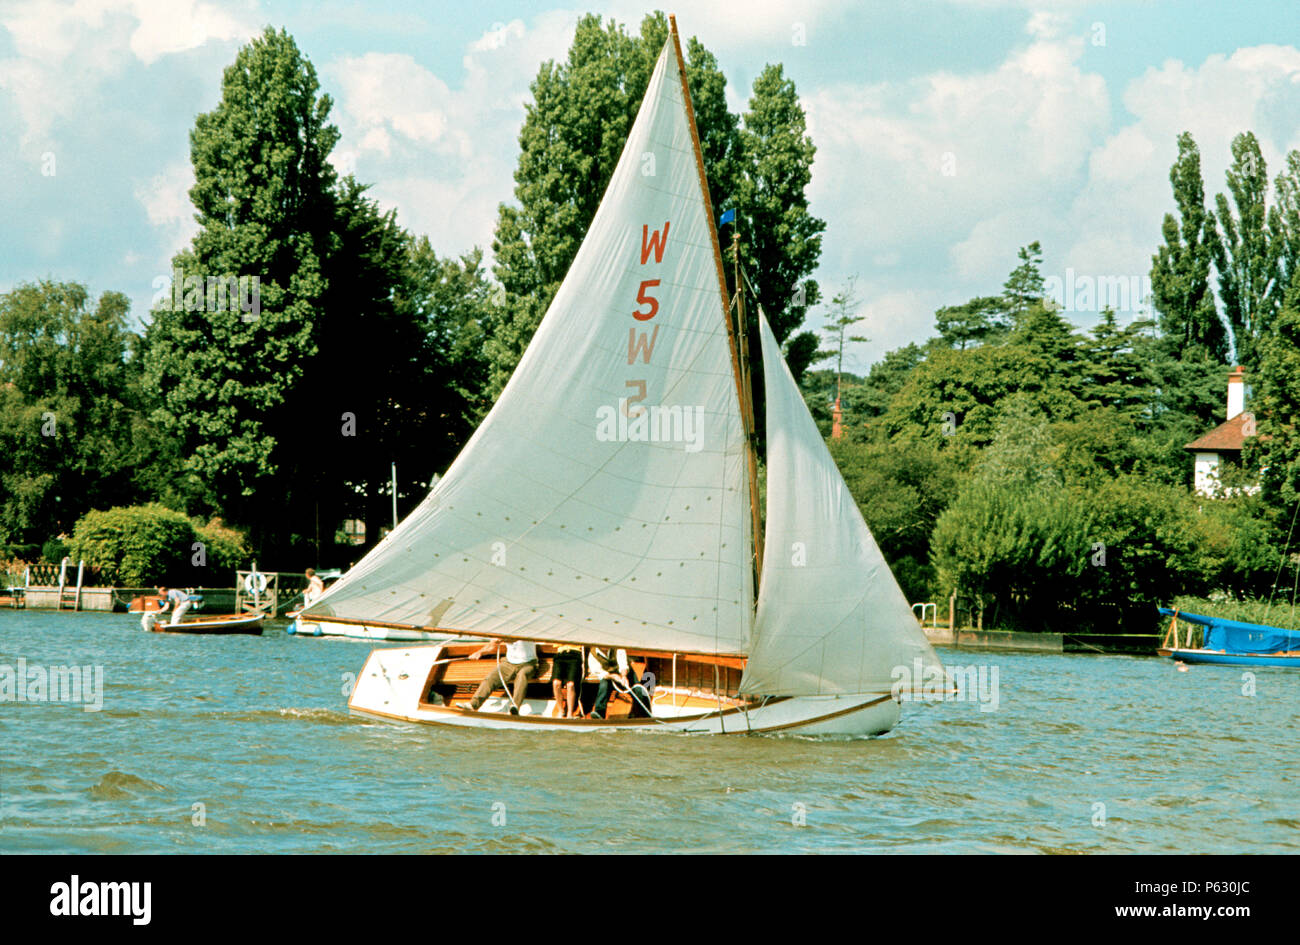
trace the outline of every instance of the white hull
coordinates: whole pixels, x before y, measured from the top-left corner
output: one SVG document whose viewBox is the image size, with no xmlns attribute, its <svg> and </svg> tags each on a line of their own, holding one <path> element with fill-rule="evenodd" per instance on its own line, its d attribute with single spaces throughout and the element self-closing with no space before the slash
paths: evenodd
<svg viewBox="0 0 1300 945">
<path fill-rule="evenodd" d="M 289 635 L 312 636 L 332 636 L 381 641 L 416 642 L 437 642 L 451 639 L 453 634 L 412 629 L 395 628 L 322 621 L 305 621 L 300 617 L 296 617 L 288 629 Z"/>
<path fill-rule="evenodd" d="M 898 723 L 901 706 L 887 693 L 782 698 L 747 708 L 730 707 L 702 712 L 698 707 L 673 706 L 674 691 L 668 686 L 656 689 L 653 719 L 567 720 L 550 717 L 555 707 L 554 700 L 526 699 L 517 715 L 507 714 L 511 702 L 503 695 L 493 695 L 477 712 L 466 709 L 422 704 L 423 687 L 442 651 L 441 646 L 372 650 L 349 698 L 349 709 L 363 715 L 399 721 L 481 728 L 544 731 L 592 732 L 614 730 L 654 731 L 687 734 L 715 734 L 882 735 Z"/>
</svg>

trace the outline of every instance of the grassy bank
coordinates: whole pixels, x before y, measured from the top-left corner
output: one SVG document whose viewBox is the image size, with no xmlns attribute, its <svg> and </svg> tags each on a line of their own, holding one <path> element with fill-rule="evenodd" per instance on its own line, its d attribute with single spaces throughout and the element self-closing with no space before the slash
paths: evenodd
<svg viewBox="0 0 1300 945">
<path fill-rule="evenodd" d="M 1251 599 L 1234 600 L 1179 596 L 1173 604 L 1179 611 L 1238 621 L 1291 629 L 1300 629 L 1300 607 L 1293 607 L 1289 600 L 1275 599 L 1271 606 L 1268 601 Z"/>
</svg>

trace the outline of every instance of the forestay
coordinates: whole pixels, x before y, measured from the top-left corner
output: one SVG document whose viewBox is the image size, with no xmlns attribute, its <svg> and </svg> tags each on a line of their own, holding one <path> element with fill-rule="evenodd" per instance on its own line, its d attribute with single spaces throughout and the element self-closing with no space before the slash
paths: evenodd
<svg viewBox="0 0 1300 945">
<path fill-rule="evenodd" d="M 766 396 L 767 465 L 767 506 L 765 548 L 753 645 L 741 685 L 743 694 L 796 695 L 889 692 L 896 679 L 907 678 L 919 689 L 925 675 L 941 680 L 942 667 L 920 628 L 829 452 L 786 365 L 766 319 L 759 313 Z M 895 667 L 905 668 L 906 678 L 894 674 Z"/>
<path fill-rule="evenodd" d="M 570 270 L 498 403 L 434 490 L 402 524 L 308 610 L 306 616 L 444 628 L 465 633 L 621 645 L 683 652 L 744 653 L 752 630 L 753 590 L 745 446 L 726 325 L 725 287 L 720 285 L 714 236 L 698 169 L 677 58 L 670 40 L 658 62 L 611 183 Z"/>
</svg>

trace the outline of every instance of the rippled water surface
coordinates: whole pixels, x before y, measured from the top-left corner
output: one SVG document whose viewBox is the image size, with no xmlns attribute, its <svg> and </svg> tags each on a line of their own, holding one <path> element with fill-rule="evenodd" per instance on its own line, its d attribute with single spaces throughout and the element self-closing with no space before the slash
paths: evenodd
<svg viewBox="0 0 1300 945">
<path fill-rule="evenodd" d="M 1166 659 L 941 651 L 948 664 L 997 666 L 999 702 L 995 712 L 971 702 L 905 706 L 901 726 L 884 738 L 847 741 L 765 737 L 687 737 L 637 733 L 567 734 L 473 732 L 367 721 L 347 714 L 346 675 L 359 671 L 370 646 L 364 642 L 290 637 L 276 624 L 262 637 L 193 637 L 144 634 L 132 616 L 0 611 L 0 665 L 100 665 L 105 671 L 101 712 L 64 704 L 0 703 L 0 851 L 7 852 L 1024 852 L 1294 852 L 1299 851 L 1300 673 L 1258 668 L 1251 697 L 1240 667 L 1195 667 L 1181 673 Z"/>
</svg>

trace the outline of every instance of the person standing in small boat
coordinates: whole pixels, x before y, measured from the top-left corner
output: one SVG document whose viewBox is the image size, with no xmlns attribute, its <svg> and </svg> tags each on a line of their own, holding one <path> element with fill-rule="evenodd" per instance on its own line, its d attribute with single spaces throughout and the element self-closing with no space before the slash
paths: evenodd
<svg viewBox="0 0 1300 945">
<path fill-rule="evenodd" d="M 631 694 L 633 704 L 629 716 L 633 718 L 643 718 L 651 715 L 646 691 L 640 684 L 634 668 L 630 664 L 626 651 L 622 649 L 613 651 L 592 647 L 590 651 L 590 661 L 592 670 L 601 676 L 594 705 L 589 717 L 595 719 L 604 719 L 608 703 L 616 683 L 625 679 L 627 691 Z"/>
<path fill-rule="evenodd" d="M 157 593 L 165 599 L 160 613 L 165 610 L 169 604 L 172 608 L 172 614 L 168 624 L 173 626 L 180 623 L 182 616 L 190 609 L 191 603 L 188 596 L 183 590 L 176 588 L 168 588 L 160 586 Z"/>
<path fill-rule="evenodd" d="M 506 646 L 504 660 L 500 659 L 496 668 L 481 682 L 468 707 L 475 712 L 497 687 L 506 690 L 513 684 L 512 704 L 509 711 L 513 715 L 519 714 L 519 706 L 523 703 L 528 684 L 537 673 L 538 663 L 536 644 L 530 641 L 514 640 Z M 499 653 L 500 641 L 489 641 L 469 656 L 469 659 L 479 659 L 495 649 Z"/>
</svg>

